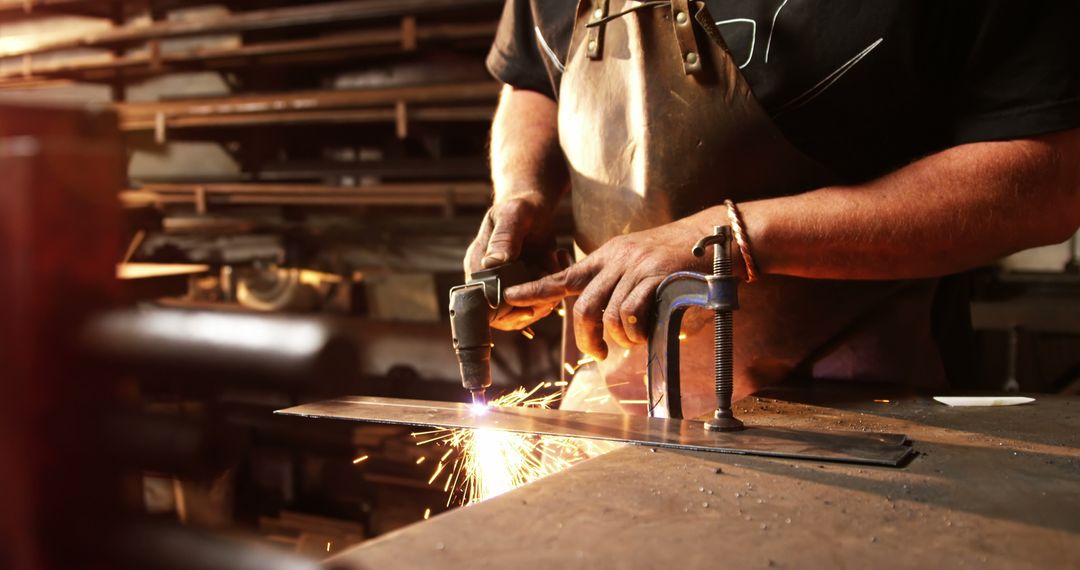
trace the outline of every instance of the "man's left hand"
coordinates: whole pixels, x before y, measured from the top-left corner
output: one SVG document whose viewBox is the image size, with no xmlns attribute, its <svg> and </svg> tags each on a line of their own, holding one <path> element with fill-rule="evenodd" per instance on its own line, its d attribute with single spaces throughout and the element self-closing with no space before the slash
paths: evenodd
<svg viewBox="0 0 1080 570">
<path fill-rule="evenodd" d="M 510 288 L 504 293 L 507 304 L 520 307 L 546 306 L 569 296 L 580 295 L 574 306 L 574 328 L 578 348 L 601 361 L 607 357 L 608 350 L 602 334 L 606 331 L 615 342 L 625 347 L 647 342 L 649 315 L 657 287 L 669 274 L 679 271 L 706 271 L 709 261 L 694 257 L 691 252 L 692 246 L 712 229 L 706 220 L 724 220 L 723 216 L 710 209 L 690 217 L 648 230 L 615 237 L 571 267 L 538 280 Z"/>
</svg>

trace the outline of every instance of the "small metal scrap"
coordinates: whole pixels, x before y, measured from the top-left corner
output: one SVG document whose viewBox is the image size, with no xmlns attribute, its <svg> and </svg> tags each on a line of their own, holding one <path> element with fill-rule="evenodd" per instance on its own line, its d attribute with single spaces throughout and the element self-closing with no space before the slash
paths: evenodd
<svg viewBox="0 0 1080 570">
<path fill-rule="evenodd" d="M 934 401 L 953 407 L 988 407 L 1011 406 L 1026 404 L 1034 402 L 1035 398 L 1025 397 L 1000 397 L 992 396 L 990 397 L 934 397 Z"/>
</svg>

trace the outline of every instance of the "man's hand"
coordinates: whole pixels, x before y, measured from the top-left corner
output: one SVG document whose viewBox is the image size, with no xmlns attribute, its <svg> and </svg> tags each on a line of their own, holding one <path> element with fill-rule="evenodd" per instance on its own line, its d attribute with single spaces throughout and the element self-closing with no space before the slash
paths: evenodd
<svg viewBox="0 0 1080 570">
<path fill-rule="evenodd" d="M 527 250 L 526 261 L 540 270 L 547 272 L 558 271 L 569 264 L 557 259 L 551 229 L 553 209 L 536 199 L 514 198 L 496 204 L 487 213 L 477 236 L 467 250 L 465 261 L 466 279 L 475 271 L 496 267 L 522 257 L 523 250 Z M 548 315 L 557 306 L 557 301 L 524 307 L 517 307 L 493 321 L 492 326 L 502 330 L 519 330 Z"/>
<path fill-rule="evenodd" d="M 475 271 L 496 267 L 520 258 L 523 247 L 527 244 L 532 248 L 542 248 L 553 249 L 554 239 L 551 233 L 551 225 L 552 209 L 541 204 L 539 200 L 522 198 L 514 198 L 495 204 L 487 213 L 476 237 L 467 250 L 465 261 L 465 271 L 467 279 Z"/>
<path fill-rule="evenodd" d="M 708 220 L 723 220 L 723 213 L 714 207 L 688 218 L 648 230 L 613 238 L 578 263 L 564 270 L 539 280 L 514 287 L 505 292 L 506 301 L 513 306 L 529 308 L 551 306 L 567 296 L 580 295 L 574 306 L 574 328 L 578 346 L 584 352 L 600 360 L 607 358 L 608 348 L 602 336 L 605 330 L 615 342 L 625 347 L 647 342 L 649 316 L 656 289 L 665 277 L 674 272 L 687 270 L 706 271 L 709 261 L 692 256 L 691 247 L 712 228 Z"/>
</svg>

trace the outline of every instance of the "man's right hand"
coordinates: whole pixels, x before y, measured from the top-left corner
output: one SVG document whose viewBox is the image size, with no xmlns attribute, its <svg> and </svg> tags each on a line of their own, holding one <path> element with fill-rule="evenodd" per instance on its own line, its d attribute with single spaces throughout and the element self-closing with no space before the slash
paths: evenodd
<svg viewBox="0 0 1080 570">
<path fill-rule="evenodd" d="M 527 197 L 505 199 L 495 204 L 486 215 L 477 236 L 467 250 L 464 267 L 467 280 L 474 271 L 496 267 L 518 259 L 525 250 L 526 262 L 546 273 L 557 272 L 564 268 L 568 261 L 556 256 L 551 226 L 554 208 L 539 199 Z M 503 330 L 519 330 L 550 314 L 558 303 L 546 303 L 534 306 L 517 307 L 492 323 L 493 327 Z"/>
</svg>

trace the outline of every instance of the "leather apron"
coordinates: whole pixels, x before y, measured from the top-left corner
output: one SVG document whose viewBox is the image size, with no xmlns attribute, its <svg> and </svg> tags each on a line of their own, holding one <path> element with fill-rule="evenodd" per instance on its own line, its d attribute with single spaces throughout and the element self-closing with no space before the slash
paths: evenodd
<svg viewBox="0 0 1080 570">
<path fill-rule="evenodd" d="M 703 2 L 684 0 L 637 2 L 629 0 L 580 0 L 559 93 L 559 137 L 570 170 L 577 245 L 586 255 L 613 237 L 662 225 L 731 199 L 738 202 L 804 192 L 830 183 L 831 173 L 790 144 L 758 102 L 730 54 Z M 740 290 L 741 307 L 734 318 L 736 398 L 794 376 L 878 380 L 938 384 L 943 378 L 940 361 L 930 335 L 929 310 L 935 281 L 868 282 L 814 280 L 777 276 L 765 276 Z M 644 414 L 645 346 L 625 352 L 609 339 L 609 359 L 579 371 L 563 406 Z M 686 418 L 713 410 L 711 313 L 701 311 L 685 316 L 682 350 L 682 383 Z M 687 236 L 687 249 L 702 236 Z M 716 221 L 726 225 L 726 215 Z"/>
</svg>

